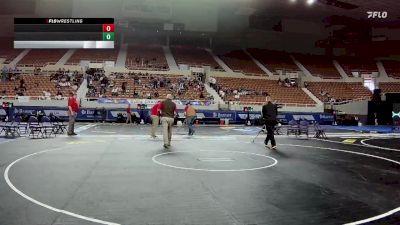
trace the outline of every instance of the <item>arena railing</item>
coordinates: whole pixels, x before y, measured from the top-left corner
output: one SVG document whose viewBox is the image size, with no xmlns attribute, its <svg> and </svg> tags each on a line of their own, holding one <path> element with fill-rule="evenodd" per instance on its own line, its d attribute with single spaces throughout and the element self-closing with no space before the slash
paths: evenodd
<svg viewBox="0 0 400 225">
<path fill-rule="evenodd" d="M 293 103 L 279 103 L 278 101 L 277 105 L 278 104 L 285 107 L 315 107 L 318 105 L 316 104 L 311 104 Z M 227 101 L 231 104 L 244 105 L 262 105 L 266 103 L 264 102 L 241 102 Z"/>
<path fill-rule="evenodd" d="M 18 100 L 22 98 L 24 98 L 25 101 L 36 100 L 41 100 L 45 101 L 49 100 L 56 101 L 66 100 L 69 98 L 67 97 L 63 97 L 59 98 L 55 96 L 50 97 L 40 96 L 1 96 L 1 99 L 4 100 Z"/>
</svg>

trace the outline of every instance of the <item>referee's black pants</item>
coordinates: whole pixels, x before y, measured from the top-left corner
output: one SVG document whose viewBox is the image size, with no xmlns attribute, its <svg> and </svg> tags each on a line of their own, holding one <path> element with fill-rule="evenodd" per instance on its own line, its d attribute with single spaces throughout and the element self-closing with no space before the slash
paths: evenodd
<svg viewBox="0 0 400 225">
<path fill-rule="evenodd" d="M 271 141 L 271 146 L 276 146 L 276 142 L 274 136 L 274 125 L 268 125 L 267 123 L 266 127 L 267 131 L 267 136 L 264 142 L 266 144 L 264 145 L 268 145 L 269 141 Z"/>
</svg>

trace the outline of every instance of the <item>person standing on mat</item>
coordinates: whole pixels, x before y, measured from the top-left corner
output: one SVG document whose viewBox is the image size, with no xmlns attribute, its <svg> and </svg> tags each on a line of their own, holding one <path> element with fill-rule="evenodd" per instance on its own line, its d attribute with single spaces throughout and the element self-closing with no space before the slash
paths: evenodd
<svg viewBox="0 0 400 225">
<path fill-rule="evenodd" d="M 174 120 L 176 112 L 176 104 L 172 101 L 172 97 L 173 98 L 171 94 L 167 94 L 166 99 L 160 103 L 161 120 L 163 128 L 163 134 L 164 148 L 169 148 L 171 145 L 172 131 L 172 127 L 174 123 Z"/>
<path fill-rule="evenodd" d="M 151 109 L 151 115 L 152 123 L 151 132 L 150 134 L 152 138 L 156 138 L 156 131 L 159 124 L 160 116 L 160 101 L 158 101 Z"/>
<path fill-rule="evenodd" d="M 264 142 L 265 146 L 268 147 L 268 142 L 271 141 L 271 147 L 272 149 L 276 149 L 276 142 L 274 136 L 274 127 L 277 123 L 277 109 L 276 105 L 272 103 L 272 100 L 270 96 L 266 96 L 266 103 L 262 108 L 262 114 L 267 131 L 267 136 Z"/>
<path fill-rule="evenodd" d="M 76 117 L 79 110 L 79 107 L 78 102 L 76 98 L 76 94 L 74 92 L 70 92 L 70 96 L 68 99 L 68 113 L 69 119 L 68 130 L 67 135 L 71 136 L 73 135 L 77 135 L 74 131 L 74 126 Z"/>
<path fill-rule="evenodd" d="M 126 120 L 126 124 L 132 123 L 132 115 L 131 106 L 129 103 L 128 106 L 126 110 L 127 119 Z"/>
<path fill-rule="evenodd" d="M 188 126 L 189 130 L 189 131 L 188 135 L 191 136 L 195 133 L 194 126 L 194 122 L 196 119 L 196 111 L 194 107 L 193 106 L 192 107 L 190 103 L 191 102 L 187 103 L 185 109 L 184 108 L 186 118 L 186 122 Z"/>
</svg>

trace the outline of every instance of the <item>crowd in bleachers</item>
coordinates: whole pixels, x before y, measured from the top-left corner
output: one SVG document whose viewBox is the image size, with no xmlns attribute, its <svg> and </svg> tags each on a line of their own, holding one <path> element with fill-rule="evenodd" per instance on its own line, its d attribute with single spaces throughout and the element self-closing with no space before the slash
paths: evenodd
<svg viewBox="0 0 400 225">
<path fill-rule="evenodd" d="M 308 96 L 298 87 L 296 85 L 290 86 L 283 86 L 278 84 L 277 81 L 264 79 L 251 79 L 239 78 L 217 77 L 216 80 L 216 84 L 211 85 L 218 93 L 224 101 L 231 102 L 240 102 L 244 104 L 263 104 L 265 101 L 265 96 L 269 95 L 279 103 L 286 104 L 293 104 L 312 105 L 316 103 Z"/>
<path fill-rule="evenodd" d="M 83 75 L 77 71 L 70 71 L 61 69 L 57 71 L 53 71 L 50 75 L 46 74 L 39 73 L 35 75 L 33 74 L 23 74 L 18 70 L 2 70 L 2 81 L 0 84 L 1 96 L 34 96 L 40 99 L 61 99 L 67 96 L 69 91 L 76 91 L 79 87 L 81 83 Z"/>
<path fill-rule="evenodd" d="M 172 94 L 176 99 L 193 100 L 208 100 L 211 98 L 206 93 L 204 84 L 200 81 L 191 77 L 178 76 L 154 74 L 142 73 L 113 73 L 107 77 L 101 71 L 93 74 L 88 73 L 88 79 L 89 89 L 87 97 L 98 98 L 127 98 L 150 99 L 157 99 L 164 98 L 168 94 Z"/>
</svg>

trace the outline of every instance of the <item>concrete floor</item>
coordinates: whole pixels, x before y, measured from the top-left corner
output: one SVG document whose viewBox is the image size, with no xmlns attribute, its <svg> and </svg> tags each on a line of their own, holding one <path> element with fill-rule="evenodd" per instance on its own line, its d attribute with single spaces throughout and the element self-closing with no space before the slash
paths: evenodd
<svg viewBox="0 0 400 225">
<path fill-rule="evenodd" d="M 78 129 L 79 135 L 75 137 L 60 136 L 56 138 L 32 140 L 27 138 L 8 140 L 0 139 L 0 172 L 5 175 L 0 180 L 0 225 L 34 225 L 139 224 L 277 224 L 281 225 L 308 224 L 343 224 L 362 220 L 381 215 L 373 224 L 400 224 L 400 176 L 400 139 L 375 139 L 361 142 L 367 138 L 347 138 L 335 137 L 329 142 L 311 139 L 277 136 L 279 149 L 275 151 L 266 149 L 263 144 L 264 135 L 251 143 L 258 129 L 241 127 L 199 127 L 194 137 L 187 137 L 186 127 L 175 128 L 170 151 L 164 151 L 160 132 L 157 140 L 148 137 L 149 126 L 99 124 L 97 125 L 82 125 Z M 395 214 L 391 215 L 387 212 L 394 209 Z"/>
</svg>

